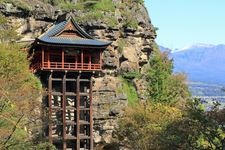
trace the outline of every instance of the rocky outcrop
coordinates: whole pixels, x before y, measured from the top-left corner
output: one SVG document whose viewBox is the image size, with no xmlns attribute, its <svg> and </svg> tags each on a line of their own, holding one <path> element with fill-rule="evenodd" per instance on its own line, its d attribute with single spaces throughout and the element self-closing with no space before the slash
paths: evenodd
<svg viewBox="0 0 225 150">
<path fill-rule="evenodd" d="M 103 67 L 104 69 L 102 74 L 94 79 L 93 95 L 94 115 L 93 117 L 94 121 L 94 143 L 99 144 L 110 143 L 112 139 L 112 133 L 117 124 L 117 120 L 123 113 L 124 108 L 127 104 L 127 96 L 122 92 L 118 92 L 118 88 L 121 88 L 121 82 L 118 77 L 120 73 L 136 71 L 142 73 L 145 65 L 148 63 L 148 59 L 152 50 L 151 46 L 156 36 L 155 30 L 151 22 L 147 12 L 143 5 L 133 2 L 132 6 L 124 6 L 123 10 L 129 10 L 136 22 L 137 26 L 135 27 L 128 27 L 124 26 L 124 22 L 125 18 L 121 12 L 121 8 L 117 7 L 113 13 L 106 13 L 106 16 L 114 18 L 117 23 L 114 27 L 109 26 L 101 20 L 90 20 L 80 25 L 95 38 L 110 41 L 112 41 L 112 43 L 103 54 Z M 10 22 L 9 25 L 17 28 L 18 34 L 23 35 L 22 41 L 32 39 L 40 35 L 50 27 L 51 25 L 62 12 L 61 10 L 48 4 L 45 4 L 38 0 L 24 0 L 25 5 L 29 3 L 29 7 L 19 7 L 12 3 L 0 3 L 0 11 L 3 15 L 7 16 Z M 146 87 L 143 80 L 134 79 L 134 83 L 139 97 L 142 100 L 146 98 Z M 82 12 L 74 10 L 74 14 L 76 20 L 76 16 L 82 15 Z M 121 4 L 123 0 L 114 0 L 116 6 Z M 131 11 L 135 9 L 135 13 Z"/>
<path fill-rule="evenodd" d="M 93 97 L 94 101 L 93 102 L 94 112 L 93 116 L 94 122 L 94 142 L 97 143 L 110 143 L 112 139 L 112 135 L 113 131 L 117 124 L 117 119 L 123 114 L 123 110 L 127 104 L 127 100 L 126 96 L 122 93 L 118 92 L 118 87 L 119 89 L 121 85 L 121 81 L 117 78 L 107 75 L 101 78 L 95 78 L 94 83 L 93 93 Z"/>
</svg>

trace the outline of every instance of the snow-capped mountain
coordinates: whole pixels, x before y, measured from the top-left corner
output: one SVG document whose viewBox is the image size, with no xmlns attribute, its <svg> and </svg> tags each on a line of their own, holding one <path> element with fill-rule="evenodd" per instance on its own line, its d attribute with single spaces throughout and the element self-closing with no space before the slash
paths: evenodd
<svg viewBox="0 0 225 150">
<path fill-rule="evenodd" d="M 211 48 L 217 46 L 215 45 L 209 44 L 199 43 L 195 43 L 197 44 L 188 45 L 180 49 L 179 51 L 182 51 L 192 49 L 196 49 L 207 48 Z"/>
<path fill-rule="evenodd" d="M 179 50 L 173 51 L 171 52 L 170 57 L 172 57 L 174 61 L 174 71 L 177 72 L 182 72 L 186 73 L 189 79 L 189 80 L 193 81 L 209 83 L 212 83 L 225 85 L 225 45 L 218 45 L 200 44 L 196 44 L 184 48 Z"/>
</svg>

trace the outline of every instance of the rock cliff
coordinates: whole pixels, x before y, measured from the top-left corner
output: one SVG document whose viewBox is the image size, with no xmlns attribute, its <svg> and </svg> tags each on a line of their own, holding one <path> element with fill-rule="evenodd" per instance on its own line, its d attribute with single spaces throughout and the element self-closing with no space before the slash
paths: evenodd
<svg viewBox="0 0 225 150">
<path fill-rule="evenodd" d="M 103 72 L 95 77 L 93 90 L 94 108 L 94 142 L 97 144 L 103 144 L 112 142 L 112 133 L 117 124 L 117 119 L 123 114 L 123 110 L 128 103 L 127 97 L 126 93 L 122 90 L 122 82 L 119 76 L 125 73 L 131 73 L 136 72 L 142 74 L 152 50 L 152 45 L 154 45 L 154 40 L 156 36 L 155 29 L 152 25 L 146 9 L 142 3 L 138 1 L 122 0 L 112 0 L 113 4 L 113 10 L 109 11 L 103 10 L 101 12 L 101 17 L 97 17 L 92 15 L 87 16 L 85 10 L 72 8 L 70 11 L 74 17 L 87 32 L 95 38 L 110 41 L 112 41 L 112 43 L 103 54 Z M 22 35 L 21 41 L 30 41 L 44 32 L 52 25 L 59 15 L 66 13 L 60 7 L 51 5 L 50 3 L 45 3 L 40 0 L 16 0 L 17 3 L 2 0 L 3 2 L 0 1 L 0 13 L 4 15 L 8 18 L 10 27 L 17 28 L 18 35 Z M 145 99 L 145 87 L 142 80 L 134 79 L 133 84 L 137 91 L 138 96 L 141 100 Z M 88 11 L 87 14 L 94 12 Z"/>
</svg>

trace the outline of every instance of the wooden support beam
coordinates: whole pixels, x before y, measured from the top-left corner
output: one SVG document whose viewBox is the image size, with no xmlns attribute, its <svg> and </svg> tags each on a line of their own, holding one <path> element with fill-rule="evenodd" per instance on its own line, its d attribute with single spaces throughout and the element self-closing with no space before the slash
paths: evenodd
<svg viewBox="0 0 225 150">
<path fill-rule="evenodd" d="M 91 55 L 88 55 L 89 59 L 89 65 L 88 69 L 92 69 L 91 66 Z"/>
<path fill-rule="evenodd" d="M 77 69 L 78 57 L 78 55 L 75 55 L 75 68 Z"/>
<path fill-rule="evenodd" d="M 90 100 L 90 117 L 89 115 L 90 121 L 90 150 L 93 150 L 93 121 L 92 114 L 93 116 L 92 102 L 92 96 L 93 92 L 92 94 L 93 80 L 93 76 L 92 74 L 90 81 L 90 88 L 89 92 Z"/>
<path fill-rule="evenodd" d="M 63 150 L 66 150 L 67 146 L 66 145 L 66 94 L 65 96 L 66 92 L 66 71 L 64 75 L 63 75 L 62 90 L 62 106 L 63 114 L 62 112 L 63 127 L 63 138 L 62 136 L 63 142 Z"/>
<path fill-rule="evenodd" d="M 62 68 L 64 68 L 64 64 L 65 60 L 64 61 L 65 58 L 65 54 L 63 49 L 62 52 Z"/>
<path fill-rule="evenodd" d="M 44 48 L 42 46 L 41 59 L 41 69 L 44 65 L 44 54 L 45 56 L 44 52 Z"/>
<path fill-rule="evenodd" d="M 83 59 L 84 55 L 83 54 L 83 50 L 81 50 L 81 69 L 83 69 Z"/>
<path fill-rule="evenodd" d="M 48 132 L 49 136 L 49 142 L 52 143 L 53 142 L 52 139 L 52 71 L 49 76 L 48 83 L 48 101 L 49 109 L 48 107 L 49 111 L 48 115 L 49 119 L 49 134 Z"/>
<path fill-rule="evenodd" d="M 47 56 L 48 68 L 50 68 L 50 52 L 47 52 Z"/>
<path fill-rule="evenodd" d="M 100 69 L 102 69 L 102 50 L 100 53 L 99 60 L 100 58 L 99 62 L 100 60 Z"/>
<path fill-rule="evenodd" d="M 77 116 L 76 121 L 76 128 L 77 126 L 76 131 L 76 144 L 77 148 L 75 149 L 79 150 L 80 148 L 80 106 L 79 108 L 80 102 L 80 73 L 77 77 L 77 85 L 76 89 L 77 87 L 76 96 L 76 101 L 77 99 L 76 106 L 76 118 Z"/>
</svg>

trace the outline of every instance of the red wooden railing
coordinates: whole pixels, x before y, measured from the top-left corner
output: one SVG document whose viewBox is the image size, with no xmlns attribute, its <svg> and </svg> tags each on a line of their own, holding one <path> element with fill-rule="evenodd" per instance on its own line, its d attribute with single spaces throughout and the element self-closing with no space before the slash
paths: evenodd
<svg viewBox="0 0 225 150">
<path fill-rule="evenodd" d="M 65 63 L 59 62 L 43 62 L 43 64 L 39 63 L 33 64 L 32 67 L 33 72 L 35 72 L 35 71 L 40 69 L 55 70 L 101 70 L 101 66 L 100 64 L 86 63 L 69 63 L 63 62 Z"/>
</svg>

